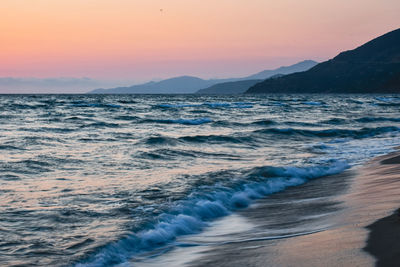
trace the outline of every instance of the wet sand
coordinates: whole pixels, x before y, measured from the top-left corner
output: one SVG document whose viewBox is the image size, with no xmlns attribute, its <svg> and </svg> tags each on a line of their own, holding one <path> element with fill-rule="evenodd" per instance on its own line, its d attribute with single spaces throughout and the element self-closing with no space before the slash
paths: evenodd
<svg viewBox="0 0 400 267">
<path fill-rule="evenodd" d="M 384 267 L 389 266 L 397 267 L 400 263 L 400 223 L 399 210 L 393 214 L 377 221 L 367 227 L 370 231 L 366 246 L 364 250 L 375 256 L 377 259 L 376 266 L 380 266 Z"/>
<path fill-rule="evenodd" d="M 252 240 L 231 244 L 218 245 L 206 251 L 201 252 L 197 259 L 187 265 L 192 266 L 376 266 L 399 266 L 400 258 L 400 221 L 397 215 L 391 215 L 400 205 L 400 153 L 394 153 L 377 158 L 363 166 L 336 176 L 322 178 L 335 181 L 348 182 L 348 188 L 336 196 L 332 196 L 328 202 L 342 207 L 326 215 L 327 228 L 314 233 L 274 240 Z M 257 207 L 243 211 L 241 215 L 250 219 L 254 219 L 254 214 L 268 214 L 267 206 L 257 205 Z"/>
<path fill-rule="evenodd" d="M 375 256 L 377 259 L 376 266 L 380 266 L 384 267 L 389 266 L 399 266 L 400 262 L 400 208 L 391 215 L 381 219 L 371 224 L 367 227 L 370 232 L 368 237 L 367 244 L 364 248 L 364 250 Z M 400 156 L 394 156 L 381 161 L 382 164 L 389 165 L 396 164 L 396 165 L 400 164 Z M 400 171 L 399 173 L 399 180 L 400 178 Z"/>
</svg>

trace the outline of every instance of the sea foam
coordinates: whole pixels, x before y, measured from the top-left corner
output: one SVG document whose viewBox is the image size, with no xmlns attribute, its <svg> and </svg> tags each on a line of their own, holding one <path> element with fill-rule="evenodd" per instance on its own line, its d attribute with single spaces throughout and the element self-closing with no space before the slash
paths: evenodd
<svg viewBox="0 0 400 267">
<path fill-rule="evenodd" d="M 176 240 L 179 236 L 198 233 L 208 226 L 211 221 L 217 218 L 228 215 L 235 210 L 247 207 L 256 200 L 266 196 L 283 190 L 289 187 L 297 186 L 305 183 L 311 179 L 313 179 L 342 172 L 350 166 L 344 161 L 332 161 L 330 164 L 305 167 L 273 167 L 269 166 L 251 169 L 242 179 L 240 183 L 233 187 L 228 187 L 220 185 L 208 186 L 204 186 L 197 191 L 193 192 L 185 199 L 172 204 L 170 209 L 158 217 L 151 226 L 138 232 L 134 233 L 103 248 L 91 258 L 84 262 L 76 265 L 77 267 L 90 266 L 108 266 L 122 263 L 127 261 L 138 253 L 148 251 L 165 245 Z"/>
</svg>

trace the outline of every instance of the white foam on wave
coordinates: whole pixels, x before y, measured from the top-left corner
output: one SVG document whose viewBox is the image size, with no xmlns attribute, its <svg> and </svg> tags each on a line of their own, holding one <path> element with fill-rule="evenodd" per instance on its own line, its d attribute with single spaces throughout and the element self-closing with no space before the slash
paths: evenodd
<svg viewBox="0 0 400 267">
<path fill-rule="evenodd" d="M 152 227 L 143 230 L 137 233 L 133 233 L 127 237 L 105 247 L 85 263 L 75 265 L 80 267 L 87 266 L 107 266 L 119 264 L 127 261 L 133 256 L 138 253 L 161 247 L 173 241 L 179 236 L 198 233 L 208 226 L 211 221 L 220 217 L 225 216 L 238 209 L 246 207 L 256 200 L 270 194 L 284 190 L 286 188 L 303 184 L 311 179 L 334 174 L 339 173 L 348 168 L 350 166 L 345 162 L 333 161 L 329 163 L 331 164 L 305 167 L 269 167 L 255 168 L 242 179 L 242 183 L 235 188 L 215 185 L 214 187 L 206 186 L 202 187 L 203 191 L 198 191 L 191 194 L 184 200 L 174 203 L 169 212 L 161 215 Z M 257 178 L 258 182 L 247 182 L 250 178 Z"/>
<path fill-rule="evenodd" d="M 391 97 L 376 97 L 375 99 L 379 101 L 385 102 L 389 103 L 387 102 L 393 102 L 399 99 Z"/>
<path fill-rule="evenodd" d="M 149 254 L 145 254 L 137 255 L 128 262 L 116 266 L 119 267 L 137 266 L 146 267 L 155 267 L 162 266 L 166 267 L 173 266 L 184 266 L 203 256 L 202 252 L 208 250 L 210 244 L 226 244 L 226 237 L 228 236 L 253 230 L 255 225 L 248 221 L 245 217 L 241 216 L 236 213 L 234 213 L 220 219 L 213 221 L 207 229 L 200 234 L 187 236 L 179 238 L 174 245 L 174 250 L 165 250 L 157 254 L 155 258 L 153 252 L 149 258 Z"/>
<path fill-rule="evenodd" d="M 320 153 L 325 153 L 326 157 L 319 157 L 311 160 L 317 163 L 327 161 L 333 158 L 340 160 L 346 160 L 352 166 L 361 165 L 371 158 L 389 153 L 394 152 L 396 147 L 400 146 L 400 132 L 396 131 L 381 134 L 373 139 L 369 139 L 336 138 L 325 142 L 320 142 L 305 146 L 313 152 Z"/>
</svg>

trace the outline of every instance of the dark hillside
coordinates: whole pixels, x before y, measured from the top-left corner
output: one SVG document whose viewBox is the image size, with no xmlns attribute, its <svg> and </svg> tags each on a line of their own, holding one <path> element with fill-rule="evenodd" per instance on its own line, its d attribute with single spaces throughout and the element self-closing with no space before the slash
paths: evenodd
<svg viewBox="0 0 400 267">
<path fill-rule="evenodd" d="M 246 93 L 400 93 L 400 29 L 397 29 L 373 40 L 353 50 L 343 52 L 334 58 L 328 61 L 319 64 L 307 71 L 298 73 L 290 74 L 276 79 L 266 80 L 251 87 Z"/>
</svg>

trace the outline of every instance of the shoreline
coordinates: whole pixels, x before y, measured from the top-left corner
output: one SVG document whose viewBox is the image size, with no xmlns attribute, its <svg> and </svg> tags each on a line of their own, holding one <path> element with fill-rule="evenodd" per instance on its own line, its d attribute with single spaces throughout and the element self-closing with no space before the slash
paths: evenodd
<svg viewBox="0 0 400 267">
<path fill-rule="evenodd" d="M 381 267 L 392 266 L 394 267 L 399 265 L 400 259 L 400 243 L 398 242 L 400 239 L 400 218 L 398 214 L 400 211 L 400 209 L 394 213 L 375 222 L 366 228 L 370 230 L 366 246 L 363 249 L 372 255 L 376 258 L 376 266 Z"/>
<path fill-rule="evenodd" d="M 400 171 L 400 152 L 397 151 L 375 158 L 361 166 L 337 175 L 326 177 L 314 183 L 342 180 L 340 183 L 349 183 L 348 188 L 331 199 L 332 203 L 336 201 L 345 208 L 327 216 L 327 221 L 331 223 L 331 227 L 323 231 L 295 237 L 276 240 L 269 240 L 253 242 L 244 242 L 238 245 L 228 245 L 218 246 L 208 251 L 201 252 L 202 256 L 188 265 L 191 266 L 265 266 L 355 266 L 397 266 L 400 261 L 400 221 L 397 215 L 389 215 L 400 206 L 400 179 L 398 179 Z M 258 213 L 264 212 L 264 219 L 269 209 L 261 208 Z M 246 210 L 242 212 L 248 217 L 250 210 Z M 312 183 L 304 186 L 313 186 Z"/>
<path fill-rule="evenodd" d="M 397 266 L 400 259 L 400 244 L 396 244 L 400 237 L 400 219 L 390 214 L 400 206 L 400 152 L 398 151 L 374 158 L 365 164 L 338 174 L 324 177 L 270 196 L 245 209 L 240 211 L 217 222 L 217 226 L 201 234 L 203 242 L 211 238 L 227 236 L 233 240 L 236 234 L 227 232 L 237 230 L 240 237 L 246 237 L 256 228 L 266 234 L 255 238 L 240 238 L 234 242 L 217 242 L 204 246 L 180 247 L 158 257 L 146 260 L 132 261 L 131 264 L 139 266 L 176 266 L 177 261 L 183 266 L 199 267 L 204 266 L 255 266 L 364 266 Z M 278 238 L 264 239 L 270 234 L 296 223 L 296 229 L 302 229 L 301 234 Z M 190 236 L 178 241 L 189 241 Z M 278 212 L 280 216 L 274 216 L 274 212 Z M 240 229 L 248 224 L 248 229 Z M 275 220 L 283 216 L 284 220 Z"/>
<path fill-rule="evenodd" d="M 382 218 L 367 226 L 369 233 L 364 250 L 376 258 L 376 266 L 380 267 L 393 266 L 397 266 L 400 261 L 400 208 L 390 215 Z M 386 158 L 381 161 L 381 165 L 394 165 L 395 167 L 392 171 L 396 169 L 400 170 L 400 155 L 395 155 L 395 156 Z"/>
</svg>

